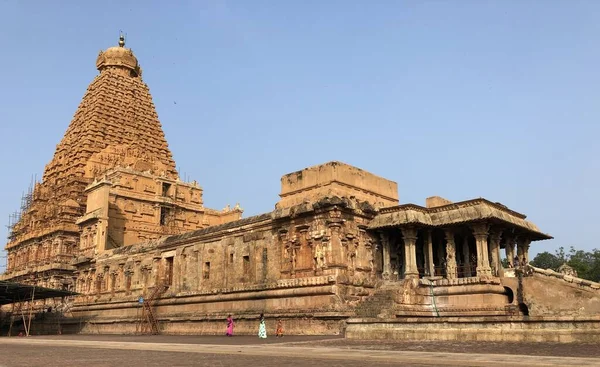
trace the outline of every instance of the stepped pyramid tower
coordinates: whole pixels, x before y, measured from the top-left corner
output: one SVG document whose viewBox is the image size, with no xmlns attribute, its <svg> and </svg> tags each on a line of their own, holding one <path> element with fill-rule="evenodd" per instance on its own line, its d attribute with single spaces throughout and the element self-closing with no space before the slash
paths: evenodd
<svg viewBox="0 0 600 367">
<path fill-rule="evenodd" d="M 119 45 L 100 52 L 95 63 L 99 73 L 90 84 L 63 138 L 57 146 L 52 159 L 45 167 L 42 181 L 35 185 L 30 202 L 11 229 L 7 246 L 8 258 L 7 271 L 1 278 L 33 283 L 60 288 L 69 288 L 79 258 L 90 259 L 100 252 L 150 239 L 238 219 L 242 216 L 240 207 L 219 211 L 204 208 L 202 204 L 202 190 L 197 183 L 184 183 L 180 180 L 148 87 L 142 80 L 142 70 L 132 50 L 125 47 L 125 39 L 121 35 Z"/>
</svg>

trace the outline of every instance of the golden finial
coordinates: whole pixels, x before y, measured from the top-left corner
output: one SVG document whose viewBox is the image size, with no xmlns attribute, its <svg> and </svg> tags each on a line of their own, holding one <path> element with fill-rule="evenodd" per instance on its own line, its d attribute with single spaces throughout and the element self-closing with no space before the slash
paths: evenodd
<svg viewBox="0 0 600 367">
<path fill-rule="evenodd" d="M 125 45 L 125 38 L 123 34 L 124 33 L 120 33 L 119 41 L 119 45 L 120 47 L 124 47 Z"/>
</svg>

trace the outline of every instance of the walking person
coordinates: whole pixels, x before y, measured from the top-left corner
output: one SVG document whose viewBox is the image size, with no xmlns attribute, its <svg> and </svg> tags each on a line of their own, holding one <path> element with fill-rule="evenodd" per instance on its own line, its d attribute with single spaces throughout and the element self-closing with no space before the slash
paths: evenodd
<svg viewBox="0 0 600 367">
<path fill-rule="evenodd" d="M 233 336 L 234 323 L 231 313 L 227 318 L 227 325 L 226 336 L 230 336 L 229 337 Z"/>
<path fill-rule="evenodd" d="M 262 312 L 260 315 L 260 319 L 258 335 L 259 338 L 267 338 L 267 334 L 264 315 Z"/>
<path fill-rule="evenodd" d="M 276 331 L 276 337 L 283 337 L 283 323 L 282 319 L 278 319 Z"/>
</svg>

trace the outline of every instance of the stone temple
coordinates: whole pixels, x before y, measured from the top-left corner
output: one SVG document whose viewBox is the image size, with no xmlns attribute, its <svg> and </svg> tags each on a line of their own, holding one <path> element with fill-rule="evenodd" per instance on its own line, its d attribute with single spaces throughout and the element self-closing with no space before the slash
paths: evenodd
<svg viewBox="0 0 600 367">
<path fill-rule="evenodd" d="M 31 201 L 9 233 L 7 270 L 0 279 L 80 292 L 69 303 L 69 318 L 62 324 L 63 332 L 134 333 L 146 325 L 155 332 L 178 334 L 223 334 L 226 315 L 232 314 L 237 322 L 236 333 L 255 333 L 257 316 L 263 312 L 270 328 L 281 318 L 289 334 L 344 334 L 350 338 L 530 340 L 569 341 L 597 337 L 600 331 L 598 284 L 548 270 L 528 266 L 530 245 L 551 238 L 523 215 L 499 203 L 480 198 L 456 203 L 436 196 L 427 199 L 424 206 L 399 203 L 397 183 L 341 162 L 330 162 L 283 175 L 280 196 L 272 212 L 242 219 L 242 208 L 209 209 L 203 206 L 202 189 L 196 182 L 181 182 L 138 61 L 121 37 L 119 45 L 100 52 L 95 63 L 99 72 L 88 88 L 40 183 L 35 185 Z M 501 251 L 509 261 L 501 262 Z"/>
</svg>

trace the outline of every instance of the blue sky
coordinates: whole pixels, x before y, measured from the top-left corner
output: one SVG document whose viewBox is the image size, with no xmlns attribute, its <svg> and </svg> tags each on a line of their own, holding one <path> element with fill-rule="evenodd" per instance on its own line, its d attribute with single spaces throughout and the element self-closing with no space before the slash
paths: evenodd
<svg viewBox="0 0 600 367">
<path fill-rule="evenodd" d="M 482 196 L 524 213 L 555 240 L 532 244 L 532 253 L 570 245 L 589 250 L 595 247 L 598 198 L 596 190 L 600 172 L 598 136 L 600 68 L 600 2 L 593 1 L 205 1 L 145 2 L 0 1 L 0 149 L 3 177 L 0 183 L 0 220 L 8 222 L 8 214 L 16 210 L 33 174 L 40 177 L 69 123 L 86 88 L 96 74 L 95 61 L 98 51 L 117 44 L 119 29 L 127 33 L 127 46 L 132 48 L 141 63 L 169 144 L 182 176 L 197 180 L 204 188 L 205 206 L 217 208 L 240 202 L 247 216 L 272 210 L 278 198 L 280 175 L 331 160 L 341 160 L 398 182 L 401 202 L 423 204 L 426 196 L 437 195 L 456 201 Z M 0 236 L 7 236 L 3 225 Z"/>
</svg>

